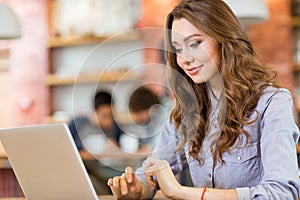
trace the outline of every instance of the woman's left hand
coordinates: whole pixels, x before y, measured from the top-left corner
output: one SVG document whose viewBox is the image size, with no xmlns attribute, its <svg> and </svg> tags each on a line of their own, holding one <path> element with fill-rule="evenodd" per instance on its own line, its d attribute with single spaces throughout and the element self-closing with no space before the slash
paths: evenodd
<svg viewBox="0 0 300 200">
<path fill-rule="evenodd" d="M 145 167 L 145 173 L 147 180 L 152 188 L 153 189 L 155 188 L 156 184 L 157 183 L 153 180 L 153 176 L 156 176 L 158 182 L 161 190 L 165 196 L 169 197 L 173 197 L 173 198 L 179 194 L 182 187 L 178 182 L 175 177 L 168 162 L 164 160 L 160 160 L 152 157 L 150 157 Z"/>
</svg>

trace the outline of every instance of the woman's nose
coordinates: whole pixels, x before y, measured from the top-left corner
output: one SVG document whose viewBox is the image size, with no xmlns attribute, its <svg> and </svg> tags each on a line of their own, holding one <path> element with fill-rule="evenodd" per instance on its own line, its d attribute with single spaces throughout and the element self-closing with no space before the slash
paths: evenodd
<svg viewBox="0 0 300 200">
<path fill-rule="evenodd" d="M 193 56 L 188 52 L 185 52 L 183 56 L 183 60 L 185 65 L 187 65 L 191 64 L 194 60 Z"/>
</svg>

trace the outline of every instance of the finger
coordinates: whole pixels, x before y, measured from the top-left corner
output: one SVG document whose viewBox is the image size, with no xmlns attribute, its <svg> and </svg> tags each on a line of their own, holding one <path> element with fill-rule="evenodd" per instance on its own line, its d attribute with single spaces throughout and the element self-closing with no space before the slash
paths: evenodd
<svg viewBox="0 0 300 200">
<path fill-rule="evenodd" d="M 146 179 L 149 184 L 151 188 L 152 191 L 153 189 L 153 188 L 151 184 L 150 185 L 152 178 L 151 176 L 146 176 Z"/>
<path fill-rule="evenodd" d="M 149 184 L 151 188 L 151 190 L 154 190 L 156 186 L 156 183 L 153 179 L 153 177 L 149 177 L 148 176 L 147 181 Z"/>
<path fill-rule="evenodd" d="M 146 174 L 146 179 L 150 186 L 153 191 L 156 186 L 156 181 L 153 179 L 153 175 L 149 174 L 147 176 Z"/>
<path fill-rule="evenodd" d="M 126 167 L 125 169 L 125 173 L 134 173 L 134 172 L 133 168 L 129 167 Z"/>
<path fill-rule="evenodd" d="M 107 182 L 107 185 L 111 187 L 113 186 L 113 179 L 111 178 L 109 178 Z"/>
<path fill-rule="evenodd" d="M 128 183 L 132 183 L 134 178 L 134 171 L 131 167 L 127 167 L 125 170 L 125 176 L 126 180 Z"/>
<path fill-rule="evenodd" d="M 108 183 L 114 196 L 117 197 L 121 196 L 120 193 L 119 186 L 118 188 L 119 184 L 120 177 L 113 177 L 115 178 L 110 178 L 108 181 Z"/>
<path fill-rule="evenodd" d="M 121 196 L 119 191 L 118 190 L 114 190 L 111 186 L 111 190 L 114 197 L 120 197 Z"/>
<path fill-rule="evenodd" d="M 121 177 L 117 176 L 113 178 L 113 187 L 117 188 L 118 187 L 119 187 L 120 178 Z"/>
<path fill-rule="evenodd" d="M 122 174 L 121 178 L 120 179 L 120 184 L 121 194 L 123 195 L 127 195 L 128 194 L 127 183 L 126 179 L 125 174 Z"/>
<path fill-rule="evenodd" d="M 153 179 L 153 173 L 151 172 L 145 172 L 146 179 L 149 184 L 151 188 L 151 190 L 154 190 L 154 188 L 156 184 Z"/>
<path fill-rule="evenodd" d="M 150 185 L 153 191 L 155 189 L 156 185 L 156 183 L 153 179 L 152 177 L 152 179 L 149 184 L 150 184 Z"/>
</svg>

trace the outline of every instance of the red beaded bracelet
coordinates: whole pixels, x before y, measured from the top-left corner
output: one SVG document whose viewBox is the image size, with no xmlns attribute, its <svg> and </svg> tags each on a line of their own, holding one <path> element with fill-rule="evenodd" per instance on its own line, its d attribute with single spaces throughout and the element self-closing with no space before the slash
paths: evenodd
<svg viewBox="0 0 300 200">
<path fill-rule="evenodd" d="M 204 200 L 204 195 L 206 191 L 206 186 L 203 190 L 201 197 L 201 199 L 199 200 Z"/>
</svg>

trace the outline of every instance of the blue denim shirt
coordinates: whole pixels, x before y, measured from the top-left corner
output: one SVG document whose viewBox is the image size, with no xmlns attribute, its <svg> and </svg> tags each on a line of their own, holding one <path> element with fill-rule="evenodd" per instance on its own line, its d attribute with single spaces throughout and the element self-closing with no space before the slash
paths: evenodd
<svg viewBox="0 0 300 200">
<path fill-rule="evenodd" d="M 293 115 L 293 102 L 290 93 L 285 89 L 276 89 L 269 86 L 261 97 L 256 108 L 257 114 L 253 113 L 251 117 L 259 117 L 254 124 L 243 127 L 250 135 L 250 140 L 245 147 L 246 139 L 242 134 L 239 142 L 230 151 L 223 154 L 224 164 L 218 162 L 214 168 L 210 147 L 211 143 L 214 139 L 213 134 L 219 127 L 214 123 L 216 116 L 211 116 L 212 127 L 202 146 L 203 163 L 201 165 L 196 161 L 189 157 L 187 146 L 181 152 L 173 153 L 178 143 L 180 136 L 171 122 L 166 122 L 158 143 L 152 155 L 157 158 L 167 160 L 175 174 L 181 171 L 184 166 L 184 158 L 187 158 L 187 162 L 189 166 L 190 173 L 195 187 L 206 187 L 224 189 L 231 189 L 236 188 L 239 200 L 248 200 L 252 199 L 259 200 L 297 200 L 299 195 L 299 186 L 298 169 L 295 145 L 298 140 L 299 134 L 299 130 L 295 123 Z M 143 166 L 136 171 L 139 179 L 147 184 L 143 171 Z"/>
</svg>

